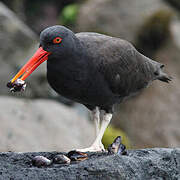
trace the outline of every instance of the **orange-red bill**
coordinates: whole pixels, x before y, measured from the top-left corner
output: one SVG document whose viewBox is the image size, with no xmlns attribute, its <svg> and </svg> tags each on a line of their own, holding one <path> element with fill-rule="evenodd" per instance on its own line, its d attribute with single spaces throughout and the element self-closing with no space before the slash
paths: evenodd
<svg viewBox="0 0 180 180">
<path fill-rule="evenodd" d="M 48 57 L 51 53 L 44 50 L 43 49 L 41 46 L 39 49 L 38 47 L 38 49 L 33 56 L 20 70 L 14 77 L 11 81 L 12 84 L 15 80 L 16 80 L 21 76 L 20 80 L 25 80 L 39 65 L 48 59 Z"/>
</svg>

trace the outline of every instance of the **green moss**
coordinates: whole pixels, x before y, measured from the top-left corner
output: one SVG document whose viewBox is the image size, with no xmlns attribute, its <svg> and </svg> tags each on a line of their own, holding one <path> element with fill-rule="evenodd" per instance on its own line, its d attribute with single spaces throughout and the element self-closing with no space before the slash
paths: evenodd
<svg viewBox="0 0 180 180">
<path fill-rule="evenodd" d="M 173 14 L 172 12 L 165 10 L 159 10 L 147 19 L 140 29 L 138 33 L 138 38 L 136 44 L 139 51 L 143 52 L 147 55 L 150 55 L 155 51 L 162 46 L 165 41 L 170 37 L 170 24 Z"/>
<path fill-rule="evenodd" d="M 111 143 L 112 145 L 112 143 L 117 136 L 121 136 L 122 138 L 122 143 L 128 148 L 130 148 L 130 142 L 126 135 L 122 130 L 115 128 L 111 126 L 109 126 L 106 130 L 103 137 L 102 142 L 104 145 L 106 149 Z"/>
<path fill-rule="evenodd" d="M 60 16 L 60 20 L 61 24 L 68 26 L 69 25 L 74 25 L 76 21 L 77 16 L 79 8 L 78 4 L 71 4 L 66 6 L 65 6 L 62 11 Z"/>
</svg>

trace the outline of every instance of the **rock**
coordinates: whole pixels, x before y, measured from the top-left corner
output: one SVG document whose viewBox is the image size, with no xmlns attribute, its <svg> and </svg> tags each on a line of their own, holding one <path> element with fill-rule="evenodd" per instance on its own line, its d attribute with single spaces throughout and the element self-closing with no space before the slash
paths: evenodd
<svg viewBox="0 0 180 180">
<path fill-rule="evenodd" d="M 73 108 L 67 107 L 55 101 L 51 100 L 45 100 L 41 99 L 37 100 L 31 100 L 19 98 L 6 97 L 0 96 L 0 138 L 0 151 L 50 151 L 54 150 L 63 151 L 71 150 L 77 148 L 81 148 L 86 147 L 90 145 L 94 139 L 94 130 L 91 123 L 88 121 L 87 116 L 81 116 L 80 112 L 75 111 Z"/>
<path fill-rule="evenodd" d="M 171 28 L 170 26 L 171 30 L 172 37 L 176 45 L 176 46 L 180 48 L 180 33 L 179 35 L 180 29 L 180 21 L 178 19 L 174 19 L 171 24 Z"/>
<path fill-rule="evenodd" d="M 54 156 L 58 154 L 57 152 L 27 153 L 11 153 L 13 152 L 5 153 L 0 153 L 0 180 L 9 179 L 17 180 L 22 179 L 29 179 L 37 180 L 41 179 L 46 180 L 62 180 L 66 179 L 70 180 L 81 179 L 110 179 L 112 180 L 119 179 L 123 180 L 128 179 L 136 180 L 135 179 L 141 180 L 150 179 L 157 179 L 176 180 L 180 179 L 180 148 L 172 149 L 158 148 L 153 149 L 130 150 L 127 155 L 107 155 L 107 153 L 93 153 L 89 154 L 90 158 L 84 161 L 75 163 L 68 165 L 57 164 L 53 164 L 49 166 L 39 168 L 32 165 L 32 159 L 36 156 L 44 156 L 50 159 Z"/>
<path fill-rule="evenodd" d="M 152 58 L 155 52 L 161 48 L 171 37 L 171 30 L 170 32 L 172 20 L 174 17 L 174 13 L 171 12 L 166 10 L 160 10 L 158 11 L 157 11 L 147 18 L 139 29 L 136 40 L 135 45 L 138 51 L 142 53 L 148 57 L 150 57 Z"/>
<path fill-rule="evenodd" d="M 179 121 L 180 113 L 179 109 L 180 97 L 180 73 L 179 69 L 180 65 L 179 56 L 179 48 L 173 40 L 174 39 L 170 39 L 156 54 L 154 59 L 164 64 L 165 64 L 165 68 L 169 75 L 171 75 L 173 78 L 172 82 L 168 84 L 158 81 L 154 81 L 152 85 L 146 89 L 142 93 L 130 100 L 121 104 L 119 108 L 119 112 L 117 113 L 115 118 L 113 122 L 120 128 L 124 130 L 133 143 L 133 148 L 155 147 L 159 146 L 164 147 L 180 147 L 180 119 Z"/>
<path fill-rule="evenodd" d="M 17 72 L 28 60 L 33 54 L 38 47 L 37 37 L 35 33 L 21 21 L 17 17 L 17 16 L 2 3 L 0 1 L 0 42 L 1 40 L 0 49 L 0 79 L 1 83 L 0 88 L 0 94 L 7 95 L 11 95 L 9 91 L 6 86 L 7 83 Z M 21 96 L 26 97 L 47 97 L 50 93 L 50 89 L 47 84 L 45 72 L 46 72 L 46 64 L 44 63 L 37 71 L 33 73 L 29 80 L 27 80 L 28 88 Z"/>
<path fill-rule="evenodd" d="M 122 38 L 127 40 L 133 42 L 135 41 L 137 33 L 139 29 L 146 19 L 147 18 L 157 11 L 162 9 L 167 10 L 172 10 L 164 1 L 160 0 L 150 0 L 146 1 L 142 0 L 120 0 L 116 1 L 112 0 L 90 0 L 92 1 L 87 1 L 82 5 L 80 9 L 79 14 L 77 21 L 77 31 L 94 31 L 104 33 Z"/>
</svg>

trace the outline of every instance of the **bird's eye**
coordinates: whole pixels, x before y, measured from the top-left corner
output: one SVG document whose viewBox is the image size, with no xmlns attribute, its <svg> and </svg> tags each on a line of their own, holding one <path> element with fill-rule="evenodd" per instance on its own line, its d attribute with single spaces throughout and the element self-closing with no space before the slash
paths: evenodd
<svg viewBox="0 0 180 180">
<path fill-rule="evenodd" d="M 62 38 L 58 37 L 57 37 L 53 39 L 53 43 L 56 44 L 60 43 L 62 40 Z"/>
</svg>

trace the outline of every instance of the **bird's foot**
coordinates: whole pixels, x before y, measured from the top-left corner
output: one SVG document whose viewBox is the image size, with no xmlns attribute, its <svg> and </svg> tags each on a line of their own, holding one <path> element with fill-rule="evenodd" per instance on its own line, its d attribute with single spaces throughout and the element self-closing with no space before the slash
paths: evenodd
<svg viewBox="0 0 180 180">
<path fill-rule="evenodd" d="M 98 145 L 93 145 L 87 148 L 82 149 L 78 149 L 75 151 L 86 152 L 104 152 L 105 150 L 103 145 L 101 142 L 101 144 L 97 146 Z"/>
</svg>

